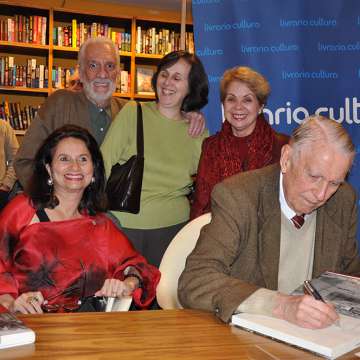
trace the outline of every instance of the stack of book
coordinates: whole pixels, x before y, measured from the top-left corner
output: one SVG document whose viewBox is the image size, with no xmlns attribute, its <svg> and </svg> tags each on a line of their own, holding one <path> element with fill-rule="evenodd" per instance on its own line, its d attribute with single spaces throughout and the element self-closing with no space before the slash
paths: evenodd
<svg viewBox="0 0 360 360">
<path fill-rule="evenodd" d="M 168 29 L 160 29 L 159 31 L 154 27 L 147 29 L 142 29 L 141 26 L 137 26 L 136 53 L 157 54 L 164 55 L 172 51 L 180 50 L 180 34 Z M 193 33 L 187 31 L 185 39 L 186 44 L 186 50 L 194 54 L 194 42 Z"/>
<path fill-rule="evenodd" d="M 18 130 L 26 130 L 29 126 L 31 122 L 34 118 L 37 112 L 38 108 L 33 106 L 27 105 L 21 107 L 20 102 L 9 102 L 5 99 L 0 105 L 0 120 L 9 122 L 13 129 Z"/>
<path fill-rule="evenodd" d="M 12 56 L 2 56 L 0 59 L 0 86 L 14 86 L 32 88 L 48 88 L 48 69 L 46 65 L 40 64 L 38 66 L 36 59 L 27 59 L 26 65 L 21 65 L 15 64 L 15 58 Z"/>
<path fill-rule="evenodd" d="M 131 35 L 124 30 L 120 31 L 115 31 L 107 24 L 95 23 L 95 22 L 90 25 L 83 23 L 77 23 L 77 19 L 73 19 L 71 25 L 65 26 L 58 26 L 53 28 L 53 41 L 54 45 L 60 46 L 77 48 L 78 47 L 89 38 L 104 37 L 110 38 L 117 46 L 120 51 L 131 51 Z"/>
<path fill-rule="evenodd" d="M 0 20 L 0 40 L 14 42 L 19 42 L 30 43 L 35 44 L 46 45 L 47 23 L 47 18 L 42 16 L 36 16 L 14 15 L 14 17 Z"/>
</svg>

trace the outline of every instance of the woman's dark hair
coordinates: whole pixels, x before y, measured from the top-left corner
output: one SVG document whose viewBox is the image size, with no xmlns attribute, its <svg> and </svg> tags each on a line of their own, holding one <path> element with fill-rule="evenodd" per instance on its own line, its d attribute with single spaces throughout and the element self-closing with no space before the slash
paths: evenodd
<svg viewBox="0 0 360 360">
<path fill-rule="evenodd" d="M 37 152 L 34 162 L 34 170 L 28 188 L 24 190 L 31 198 L 34 205 L 37 209 L 42 208 L 55 208 L 60 202 L 53 193 L 53 186 L 48 184 L 50 178 L 45 165 L 51 165 L 54 153 L 57 146 L 63 139 L 71 138 L 75 138 L 83 141 L 87 148 L 91 156 L 94 170 L 94 181 L 89 184 L 85 190 L 79 205 L 79 211 L 87 210 L 91 215 L 98 211 L 102 211 L 106 210 L 106 202 L 105 185 L 106 183 L 103 159 L 100 150 L 94 137 L 84 128 L 74 125 L 65 125 L 56 130 L 46 138 Z"/>
<path fill-rule="evenodd" d="M 191 65 L 188 82 L 189 82 L 189 92 L 182 102 L 181 110 L 186 112 L 199 110 L 208 103 L 208 95 L 209 89 L 208 82 L 208 78 L 202 63 L 199 58 L 195 55 L 185 51 L 174 51 L 164 56 L 160 61 L 157 67 L 157 69 L 152 78 L 152 86 L 155 92 L 156 99 L 158 102 L 157 86 L 156 86 L 158 77 L 160 72 L 168 68 L 181 59 L 183 59 Z"/>
</svg>

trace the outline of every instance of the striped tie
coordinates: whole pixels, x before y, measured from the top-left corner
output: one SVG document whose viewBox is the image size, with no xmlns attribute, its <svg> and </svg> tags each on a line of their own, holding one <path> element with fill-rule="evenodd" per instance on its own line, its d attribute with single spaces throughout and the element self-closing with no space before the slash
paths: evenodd
<svg viewBox="0 0 360 360">
<path fill-rule="evenodd" d="M 302 214 L 304 215 L 295 215 L 295 216 L 291 218 L 291 220 L 296 228 L 299 229 L 303 226 L 304 222 L 304 216 L 306 215 Z"/>
</svg>

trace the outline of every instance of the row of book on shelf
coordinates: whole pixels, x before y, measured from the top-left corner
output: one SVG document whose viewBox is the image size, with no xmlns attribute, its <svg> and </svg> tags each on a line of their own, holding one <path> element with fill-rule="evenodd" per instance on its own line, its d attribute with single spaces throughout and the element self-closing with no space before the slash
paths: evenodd
<svg viewBox="0 0 360 360">
<path fill-rule="evenodd" d="M 7 100 L 3 100 L 0 104 L 0 117 L 1 121 L 7 121 L 11 125 L 13 129 L 18 130 L 26 130 L 34 118 L 38 110 L 38 107 L 27 105 L 21 106 L 19 102 L 8 102 Z"/>
<path fill-rule="evenodd" d="M 131 52 L 131 34 L 122 29 L 115 30 L 107 24 L 93 22 L 89 25 L 72 18 L 71 25 L 65 26 L 54 26 L 53 31 L 53 44 L 59 46 L 76 48 L 89 38 L 95 38 L 101 36 L 110 38 L 117 46 L 119 50 Z M 46 45 L 47 41 L 47 18 L 42 16 L 13 15 L 14 17 L 0 20 L 0 40 L 15 42 L 21 42 Z M 159 29 L 153 27 L 145 29 L 138 25 L 136 37 L 136 53 L 157 54 L 163 55 L 180 49 L 180 33 L 165 28 Z M 194 37 L 192 32 L 186 32 L 185 37 L 185 46 L 187 51 L 194 53 Z"/>
<path fill-rule="evenodd" d="M 14 17 L 4 19 L 0 19 L 0 40 L 14 42 L 20 42 L 36 44 L 42 45 L 46 45 L 47 23 L 47 18 L 43 16 L 38 16 L 14 15 Z"/>
<path fill-rule="evenodd" d="M 143 29 L 140 25 L 137 28 L 136 53 L 157 54 L 164 55 L 169 52 L 174 51 L 180 50 L 180 34 L 172 30 L 166 29 L 162 29 L 158 30 L 154 27 L 147 29 Z M 194 37 L 192 32 L 185 32 L 185 49 L 191 53 L 194 53 Z"/>
<path fill-rule="evenodd" d="M 36 59 L 27 59 L 26 65 L 15 65 L 15 58 L 12 56 L 2 56 L 0 59 L 0 86 L 15 86 L 31 88 L 48 88 L 48 67 L 43 64 L 37 64 Z"/>
<path fill-rule="evenodd" d="M 110 38 L 115 43 L 119 50 L 131 52 L 131 35 L 123 30 L 119 31 L 115 31 L 107 24 L 95 23 L 95 22 L 90 25 L 86 25 L 85 23 L 77 23 L 77 19 L 73 19 L 71 25 L 54 27 L 53 30 L 53 44 L 59 46 L 70 47 L 77 48 L 89 38 L 95 38 L 100 36 Z"/>
</svg>

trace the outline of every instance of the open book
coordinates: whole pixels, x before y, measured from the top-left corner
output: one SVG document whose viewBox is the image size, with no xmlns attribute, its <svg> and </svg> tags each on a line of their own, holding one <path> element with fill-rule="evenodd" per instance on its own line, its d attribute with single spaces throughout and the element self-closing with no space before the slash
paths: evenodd
<svg viewBox="0 0 360 360">
<path fill-rule="evenodd" d="M 302 328 L 280 319 L 260 315 L 240 313 L 232 316 L 232 324 L 243 328 L 302 348 L 332 359 L 336 358 L 360 346 L 360 320 L 350 317 L 340 315 L 340 320 L 341 328 L 334 325 L 324 329 L 313 330 Z"/>
<path fill-rule="evenodd" d="M 23 322 L 16 318 L 16 316 L 8 312 L 0 312 L 0 349 L 15 346 L 30 344 L 35 341 L 35 333 L 29 328 L 25 326 Z"/>
<path fill-rule="evenodd" d="M 232 324 L 243 328 L 302 348 L 316 353 L 329 358 L 334 359 L 360 346 L 360 278 L 326 272 L 318 278 L 311 281 L 323 298 L 327 301 L 332 302 L 340 315 L 340 327 L 333 325 L 324 329 L 314 330 L 302 328 L 283 320 L 271 317 L 260 315 L 240 313 L 232 316 Z M 303 293 L 300 288 L 294 292 L 294 294 Z"/>
</svg>

